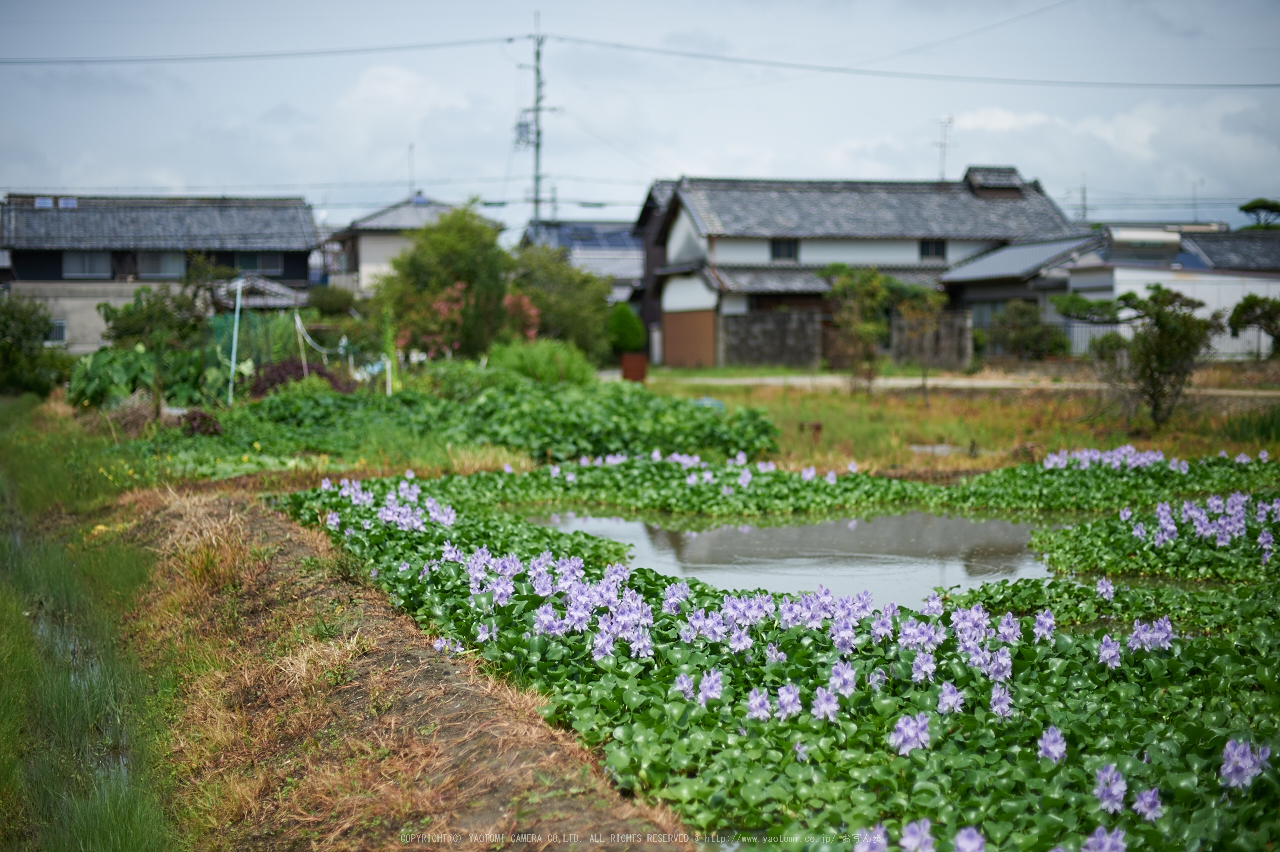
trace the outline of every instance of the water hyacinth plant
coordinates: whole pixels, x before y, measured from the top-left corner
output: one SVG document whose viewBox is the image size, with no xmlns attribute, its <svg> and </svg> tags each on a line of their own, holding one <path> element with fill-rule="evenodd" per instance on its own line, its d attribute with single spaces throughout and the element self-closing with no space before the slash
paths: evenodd
<svg viewBox="0 0 1280 852">
<path fill-rule="evenodd" d="M 1178 846 L 1254 834 L 1275 819 L 1264 805 L 1276 793 L 1267 744 L 1277 738 L 1277 681 L 1270 667 L 1280 639 L 1258 629 L 1249 644 L 1184 635 L 1168 612 L 1142 611 L 1124 641 L 1060 631 L 1080 613 L 1046 600 L 1051 584 L 1038 583 L 1036 607 L 983 605 L 985 586 L 963 599 L 936 597 L 917 612 L 863 595 L 726 593 L 694 580 L 679 581 L 624 564 L 625 551 L 614 543 L 531 525 L 492 507 L 573 486 L 545 469 L 531 474 L 485 474 L 409 484 L 408 478 L 343 484 L 290 497 L 296 516 L 325 527 L 337 542 L 368 562 L 390 598 L 457 651 L 467 645 L 495 668 L 547 694 L 546 718 L 568 727 L 605 755 L 605 765 L 619 787 L 670 803 L 692 827 L 785 833 L 789 826 L 844 834 L 875 825 L 902 848 L 933 848 L 934 832 L 960 848 L 1093 844 L 1100 812 L 1104 838 L 1142 839 L 1151 849 L 1167 845 L 1176 826 Z M 835 477 L 837 485 L 752 465 L 749 485 L 739 486 L 746 458 L 720 468 L 691 459 L 615 459 L 582 459 L 570 465 L 595 495 L 612 482 L 625 494 L 628 476 L 689 492 L 731 481 L 735 500 L 769 491 L 821 496 L 823 488 L 880 489 L 861 474 Z M 1084 588 L 1087 605 L 1122 610 L 1135 592 L 1119 584 L 1109 601 Z M 1208 807 L 1213 819 L 1190 819 Z"/>
</svg>

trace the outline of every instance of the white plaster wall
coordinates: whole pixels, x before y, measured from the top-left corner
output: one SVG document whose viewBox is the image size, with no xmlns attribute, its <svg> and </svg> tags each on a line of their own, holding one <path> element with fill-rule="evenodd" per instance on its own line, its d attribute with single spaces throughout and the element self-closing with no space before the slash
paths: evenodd
<svg viewBox="0 0 1280 852">
<path fill-rule="evenodd" d="M 823 265 L 831 263 L 844 263 L 857 266 L 902 265 L 915 265 L 920 263 L 918 240 L 852 240 L 830 239 L 807 239 L 800 241 L 799 261 L 806 265 Z"/>
<path fill-rule="evenodd" d="M 712 240 L 711 261 L 717 264 L 766 265 L 771 263 L 770 240 L 760 239 L 722 238 Z"/>
<path fill-rule="evenodd" d="M 1113 271 L 1109 268 L 1088 270 L 1071 270 L 1068 285 L 1068 291 L 1094 291 L 1085 293 L 1090 298 L 1112 298 L 1114 287 Z M 1095 291 L 1101 295 L 1094 295 Z"/>
<path fill-rule="evenodd" d="M 391 273 L 390 260 L 412 246 L 412 240 L 400 234 L 364 234 L 359 237 L 358 255 L 359 259 L 359 283 L 362 290 L 368 290 L 376 286 L 377 277 Z"/>
<path fill-rule="evenodd" d="M 705 259 L 709 253 L 706 238 L 700 235 L 687 211 L 682 206 L 672 226 L 667 239 L 667 263 L 672 265 Z"/>
<path fill-rule="evenodd" d="M 663 312 L 672 313 L 715 309 L 718 303 L 718 293 L 707 286 L 699 276 L 691 275 L 669 277 L 663 289 L 661 304 Z"/>
<path fill-rule="evenodd" d="M 746 315 L 749 311 L 749 299 L 746 294 L 730 293 L 723 293 L 720 299 L 720 313 L 722 316 L 737 315 Z"/>
<path fill-rule="evenodd" d="M 946 245 L 946 261 L 949 266 L 966 259 L 995 248 L 1001 244 L 994 241 L 981 241 L 947 240 Z"/>
<path fill-rule="evenodd" d="M 107 344 L 102 336 L 105 330 L 105 323 L 96 308 L 99 303 L 104 302 L 119 307 L 132 301 L 134 291 L 140 286 L 152 286 L 162 282 L 149 282 L 142 284 L 134 282 L 92 281 L 14 281 L 11 286 L 13 293 L 37 299 L 48 307 L 52 319 L 64 320 L 66 324 L 66 345 L 69 353 L 79 355 L 95 351 Z"/>
<path fill-rule="evenodd" d="M 1155 283 L 1206 304 L 1196 312 L 1206 317 L 1214 311 L 1222 311 L 1225 318 L 1245 295 L 1252 293 L 1269 298 L 1280 298 L 1280 280 L 1217 274 L 1205 274 L 1194 270 L 1144 269 L 1116 268 L 1114 272 L 1116 297 L 1128 292 L 1144 296 L 1148 295 L 1147 285 Z M 1270 336 L 1251 330 L 1240 333 L 1240 337 L 1234 338 L 1227 332 L 1214 338 L 1214 357 L 1225 359 L 1249 358 L 1261 354 L 1264 358 L 1270 353 L 1272 342 Z"/>
</svg>

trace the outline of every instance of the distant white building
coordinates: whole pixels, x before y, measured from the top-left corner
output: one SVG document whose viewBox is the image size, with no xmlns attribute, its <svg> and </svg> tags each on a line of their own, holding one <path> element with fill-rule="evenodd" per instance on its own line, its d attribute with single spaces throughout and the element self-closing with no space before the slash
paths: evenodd
<svg viewBox="0 0 1280 852">
<path fill-rule="evenodd" d="M 526 230 L 521 243 L 553 246 L 565 250 L 569 261 L 573 266 L 612 281 L 611 303 L 632 301 L 634 295 L 638 301 L 638 292 L 644 273 L 644 252 L 642 240 L 632 234 L 634 223 L 630 221 L 559 221 L 532 223 Z"/>
<path fill-rule="evenodd" d="M 417 192 L 412 197 L 355 220 L 348 226 L 332 235 L 328 241 L 339 246 L 342 270 L 329 273 L 329 284 L 354 291 L 359 296 L 371 295 L 378 278 L 391 272 L 391 259 L 406 250 L 412 243 L 411 232 L 435 222 L 443 215 L 453 210 L 452 206 L 425 197 L 421 192 Z"/>
<path fill-rule="evenodd" d="M 1067 321 L 1052 308 L 1051 295 L 1072 292 L 1097 300 L 1116 298 L 1130 292 L 1146 296 L 1148 284 L 1157 284 L 1204 303 L 1203 315 L 1219 310 L 1228 313 L 1248 293 L 1280 299 L 1280 231 L 1256 230 L 1225 232 L 1218 227 L 1143 224 L 1139 226 L 1108 225 L 1087 236 L 1019 243 L 1002 247 L 955 266 L 940 277 L 954 306 L 971 310 L 975 328 L 987 327 L 1010 300 L 1037 302 L 1045 322 L 1060 323 L 1070 337 L 1073 354 L 1084 354 L 1097 328 Z M 1214 357 L 1225 359 L 1265 356 L 1271 351 L 1271 338 L 1255 330 L 1234 338 L 1225 333 L 1214 340 Z"/>
</svg>

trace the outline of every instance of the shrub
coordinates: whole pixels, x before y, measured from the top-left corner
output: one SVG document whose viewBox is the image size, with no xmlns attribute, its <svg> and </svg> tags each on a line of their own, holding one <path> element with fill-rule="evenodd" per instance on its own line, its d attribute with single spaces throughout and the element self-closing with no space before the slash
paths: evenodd
<svg viewBox="0 0 1280 852">
<path fill-rule="evenodd" d="M 1041 320 L 1039 307 L 1031 301 L 1012 300 L 995 317 L 991 330 L 991 342 L 1003 348 L 1005 352 L 1022 360 L 1041 360 L 1049 356 L 1060 356 L 1068 354 L 1070 349 L 1069 340 L 1063 330 L 1055 326 L 1046 325 Z"/>
<path fill-rule="evenodd" d="M 183 432 L 189 436 L 199 435 L 210 436 L 222 435 L 223 431 L 219 422 L 216 417 L 198 408 L 191 408 L 182 418 L 182 424 Z"/>
<path fill-rule="evenodd" d="M 646 333 L 643 323 L 627 303 L 619 303 L 614 305 L 608 317 L 606 326 L 610 344 L 615 352 L 635 352 L 644 350 L 646 340 Z"/>
<path fill-rule="evenodd" d="M 261 398 L 276 388 L 287 383 L 300 381 L 305 378 L 303 364 L 298 360 L 290 360 L 264 366 L 257 373 L 251 389 L 251 397 Z M 351 393 L 354 389 L 354 384 L 343 380 L 319 364 L 308 364 L 306 373 L 324 380 L 332 389 L 341 393 Z"/>
<path fill-rule="evenodd" d="M 322 315 L 329 316 L 347 315 L 354 305 L 355 297 L 353 292 L 344 288 L 329 286 L 324 286 L 311 289 L 308 296 L 308 306 L 318 309 Z"/>
<path fill-rule="evenodd" d="M 11 295 L 0 299 L 0 393 L 20 394 L 24 392 L 34 392 L 42 396 L 47 395 L 52 388 L 54 379 L 44 363 L 44 341 L 53 326 L 48 309 L 42 303 L 21 296 Z"/>
<path fill-rule="evenodd" d="M 606 334 L 610 285 L 608 280 L 572 266 L 564 250 L 548 246 L 521 246 L 514 254 L 515 268 L 512 277 L 513 288 L 529 297 L 539 312 L 539 335 L 572 343 L 592 361 L 602 363 L 608 356 L 610 342 Z"/>
<path fill-rule="evenodd" d="M 525 343 L 521 342 L 494 346 L 489 353 L 489 365 L 507 369 L 528 377 L 541 384 L 555 384 L 559 383 L 586 384 L 595 380 L 595 370 L 580 350 L 571 344 L 555 340 L 543 339 Z"/>
</svg>

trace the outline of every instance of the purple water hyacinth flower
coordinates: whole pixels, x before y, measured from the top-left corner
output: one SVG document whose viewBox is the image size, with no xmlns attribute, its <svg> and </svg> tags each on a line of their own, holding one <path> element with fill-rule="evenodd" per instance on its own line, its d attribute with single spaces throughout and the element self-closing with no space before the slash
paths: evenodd
<svg viewBox="0 0 1280 852">
<path fill-rule="evenodd" d="M 879 824 L 869 829 L 864 828 L 854 834 L 857 839 L 852 852 L 888 852 L 888 836 L 883 824 Z"/>
<path fill-rule="evenodd" d="M 1119 515 L 1121 521 L 1128 521 L 1132 516 L 1132 510 L 1128 507 L 1124 507 L 1126 508 L 1121 509 Z"/>
<path fill-rule="evenodd" d="M 963 707 L 964 701 L 963 694 L 950 682 L 944 682 L 941 687 L 936 711 L 941 714 L 947 714 L 960 711 Z"/>
<path fill-rule="evenodd" d="M 730 637 L 729 646 L 731 651 L 736 653 L 748 650 L 753 646 L 754 642 L 752 638 L 741 628 L 734 628 Z"/>
<path fill-rule="evenodd" d="M 928 728 L 928 713 L 920 713 L 915 716 L 905 715 L 899 718 L 894 729 L 889 735 L 889 744 L 897 750 L 899 755 L 907 755 L 916 748 L 928 748 L 930 744 L 930 736 Z"/>
<path fill-rule="evenodd" d="M 829 471 L 824 478 L 828 485 L 835 485 L 837 482 L 837 474 L 833 471 Z"/>
<path fill-rule="evenodd" d="M 780 720 L 785 720 L 790 716 L 799 714 L 802 709 L 798 687 L 792 684 L 786 684 L 780 688 L 778 692 L 776 717 Z"/>
<path fill-rule="evenodd" d="M 544 634 L 551 635 L 559 635 L 564 632 L 564 627 L 556 612 L 553 604 L 547 603 L 539 607 L 535 612 L 534 635 Z"/>
<path fill-rule="evenodd" d="M 873 621 L 871 632 L 874 641 L 879 642 L 887 638 L 892 636 L 893 631 L 892 618 L 888 615 L 883 613 Z"/>
<path fill-rule="evenodd" d="M 1010 691 L 999 685 L 994 685 L 992 689 L 990 704 L 990 711 L 1004 719 L 1008 719 L 1012 713 Z"/>
<path fill-rule="evenodd" d="M 704 707 L 709 700 L 720 700 L 722 693 L 722 681 L 721 674 L 718 670 L 712 669 L 703 675 L 699 684 L 698 703 Z"/>
<path fill-rule="evenodd" d="M 858 470 L 858 466 L 856 461 L 850 461 L 847 466 L 847 469 L 850 474 L 855 474 Z"/>
<path fill-rule="evenodd" d="M 320 489 L 324 491 L 332 490 L 333 486 L 331 480 L 327 478 L 322 478 L 320 486 Z"/>
<path fill-rule="evenodd" d="M 1125 832 L 1118 828 L 1109 834 L 1104 827 L 1100 825 L 1096 828 L 1094 833 L 1088 836 L 1081 848 L 1081 852 L 1126 852 L 1128 846 L 1124 841 Z"/>
<path fill-rule="evenodd" d="M 798 762 L 808 762 L 808 758 L 807 747 L 803 744 L 797 741 L 793 746 L 793 751 L 795 758 Z"/>
<path fill-rule="evenodd" d="M 1109 602 L 1113 600 L 1114 594 L 1114 588 L 1110 581 L 1105 577 L 1099 579 L 1096 584 L 1096 594 L 1100 597 Z"/>
<path fill-rule="evenodd" d="M 612 656 L 614 652 L 615 636 L 607 632 L 601 631 L 596 634 L 593 641 L 592 655 L 594 660 L 598 662 L 606 657 Z"/>
<path fill-rule="evenodd" d="M 740 474 L 737 481 L 739 487 L 744 489 L 750 486 L 752 479 L 752 475 L 750 471 L 744 468 Z"/>
<path fill-rule="evenodd" d="M 928 616 L 939 616 L 943 614 L 943 605 L 940 597 L 937 592 L 933 592 L 926 600 L 921 609 L 922 614 Z"/>
<path fill-rule="evenodd" d="M 924 818 L 904 825 L 899 844 L 901 849 L 905 852 L 934 852 L 935 848 L 931 830 L 931 822 L 928 818 Z"/>
<path fill-rule="evenodd" d="M 1220 770 L 1220 781 L 1222 785 L 1231 788 L 1243 788 L 1251 785 L 1253 778 L 1262 772 L 1270 755 L 1270 748 L 1261 745 L 1255 752 L 1248 741 L 1237 741 L 1233 739 L 1228 741 L 1223 752 L 1223 763 Z"/>
<path fill-rule="evenodd" d="M 1233 460 L 1239 464 L 1246 464 L 1251 462 L 1251 458 L 1247 454 L 1241 453 Z"/>
<path fill-rule="evenodd" d="M 913 682 L 919 683 L 927 681 L 932 682 L 936 668 L 936 664 L 932 653 L 922 651 L 917 653 L 912 666 L 912 678 Z"/>
<path fill-rule="evenodd" d="M 759 689 L 752 689 L 748 698 L 748 707 L 747 718 L 763 721 L 768 721 L 772 716 L 771 704 L 767 692 Z"/>
<path fill-rule="evenodd" d="M 1109 635 L 1104 635 L 1100 644 L 1098 662 L 1112 669 L 1118 668 L 1121 664 L 1120 655 L 1120 644 L 1112 639 Z"/>
<path fill-rule="evenodd" d="M 567 483 L 575 483 L 577 480 L 576 474 L 571 471 L 565 474 L 564 478 Z"/>
<path fill-rule="evenodd" d="M 1048 641 L 1052 636 L 1055 625 L 1055 620 L 1053 614 L 1048 608 L 1036 615 L 1033 631 L 1034 637 L 1037 644 L 1042 640 Z"/>
<path fill-rule="evenodd" d="M 853 650 L 856 637 L 855 629 L 851 622 L 843 618 L 836 618 L 828 629 L 828 636 L 831 640 L 834 648 L 842 655 L 849 654 Z"/>
<path fill-rule="evenodd" d="M 1000 641 L 1012 644 L 1020 640 L 1021 634 L 1021 625 L 1019 620 L 1015 618 L 1011 612 L 1007 612 L 1001 620 L 997 629 L 997 637 Z"/>
<path fill-rule="evenodd" d="M 961 829 L 955 836 L 954 843 L 955 852 L 985 852 L 985 840 L 979 831 L 972 826 Z"/>
<path fill-rule="evenodd" d="M 816 478 L 816 470 L 813 466 L 802 469 L 801 474 L 801 480 L 804 482 L 809 482 Z"/>
<path fill-rule="evenodd" d="M 640 629 L 637 634 L 630 640 L 632 658 L 652 658 L 654 649 L 651 637 L 647 629 Z"/>
<path fill-rule="evenodd" d="M 1065 757 L 1066 751 L 1066 742 L 1060 731 L 1054 726 L 1049 726 L 1042 735 L 1038 742 L 1039 749 L 1038 756 L 1049 759 L 1055 764 L 1060 762 Z"/>
<path fill-rule="evenodd" d="M 1127 790 L 1127 785 L 1120 773 L 1113 764 L 1108 764 L 1095 772 L 1096 785 L 1092 794 L 1098 799 L 1102 809 L 1110 813 L 1119 813 L 1123 810 L 1125 794 Z"/>
<path fill-rule="evenodd" d="M 833 693 L 822 687 L 816 687 L 815 696 L 811 704 L 811 715 L 819 719 L 826 719 L 831 722 L 836 722 L 839 707 L 838 700 Z"/>
<path fill-rule="evenodd" d="M 339 513 L 330 511 L 326 517 L 326 525 L 333 529 L 337 529 L 339 526 L 341 521 Z"/>
<path fill-rule="evenodd" d="M 489 625 L 482 622 L 477 626 L 477 641 L 481 642 L 485 642 L 489 640 L 493 634 L 490 631 Z"/>
<path fill-rule="evenodd" d="M 1158 787 L 1139 792 L 1131 808 L 1147 821 L 1154 822 L 1160 818 L 1163 812 L 1159 794 Z"/>
<path fill-rule="evenodd" d="M 674 683 L 673 688 L 678 691 L 688 700 L 693 700 L 695 696 L 695 690 L 692 678 L 686 673 L 679 674 Z"/>
<path fill-rule="evenodd" d="M 786 662 L 787 658 L 785 652 L 779 650 L 773 642 L 766 645 L 766 659 L 768 663 Z"/>
<path fill-rule="evenodd" d="M 989 659 L 989 666 L 986 673 L 993 681 L 1003 682 L 1009 679 L 1012 673 L 1012 661 L 1010 652 L 1007 647 L 1002 647 L 992 654 Z"/>
<path fill-rule="evenodd" d="M 851 696 L 856 687 L 856 674 L 850 664 L 840 661 L 833 666 L 828 685 L 831 691 L 847 697 Z"/>
<path fill-rule="evenodd" d="M 1145 540 L 1146 536 L 1146 532 L 1144 523 L 1140 522 L 1135 524 L 1132 530 L 1132 535 L 1141 540 Z"/>
<path fill-rule="evenodd" d="M 877 668 L 870 673 L 867 677 L 867 683 L 876 693 L 880 692 L 887 679 L 887 675 L 882 668 Z"/>
</svg>

